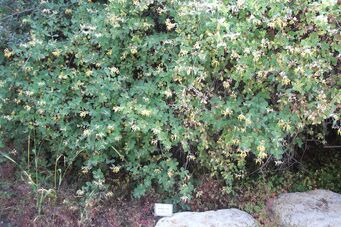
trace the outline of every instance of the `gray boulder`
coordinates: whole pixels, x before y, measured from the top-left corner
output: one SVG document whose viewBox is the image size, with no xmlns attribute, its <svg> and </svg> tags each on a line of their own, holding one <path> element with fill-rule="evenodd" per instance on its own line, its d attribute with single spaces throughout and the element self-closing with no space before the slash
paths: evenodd
<svg viewBox="0 0 341 227">
<path fill-rule="evenodd" d="M 271 209 L 273 213 L 278 220 L 279 224 L 283 226 L 310 227 L 310 226 L 319 227 L 341 227 L 341 195 L 327 190 L 313 190 L 313 191 L 298 193 L 286 193 L 282 194 L 274 200 L 273 205 Z"/>
<path fill-rule="evenodd" d="M 237 209 L 222 209 L 222 210 L 202 212 L 184 212 L 176 213 L 171 217 L 167 217 L 160 219 L 156 225 L 156 227 L 228 227 L 254 227 L 258 226 L 257 222 L 252 216 L 245 212 Z"/>
</svg>

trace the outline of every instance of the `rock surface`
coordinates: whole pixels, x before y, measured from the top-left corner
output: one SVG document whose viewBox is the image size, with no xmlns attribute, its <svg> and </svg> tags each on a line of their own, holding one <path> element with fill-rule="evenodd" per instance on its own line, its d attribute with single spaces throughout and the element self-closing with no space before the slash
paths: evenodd
<svg viewBox="0 0 341 227">
<path fill-rule="evenodd" d="M 256 220 L 252 216 L 245 212 L 237 209 L 222 209 L 222 210 L 202 212 L 182 212 L 174 214 L 172 217 L 167 217 L 160 219 L 156 225 L 156 227 L 228 227 L 254 227 L 258 226 Z"/>
<path fill-rule="evenodd" d="M 341 195 L 327 190 L 314 190 L 312 191 L 299 193 L 286 193 L 281 195 L 275 200 L 273 204 L 272 211 L 278 219 L 280 225 L 287 226 L 308 227 L 312 226 L 317 227 L 337 227 L 341 226 Z"/>
</svg>

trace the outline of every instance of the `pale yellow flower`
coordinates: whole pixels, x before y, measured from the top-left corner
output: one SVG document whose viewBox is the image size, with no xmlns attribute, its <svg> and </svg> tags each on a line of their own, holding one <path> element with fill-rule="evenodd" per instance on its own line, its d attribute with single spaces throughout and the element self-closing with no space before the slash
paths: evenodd
<svg viewBox="0 0 341 227">
<path fill-rule="evenodd" d="M 53 56 L 58 57 L 59 57 L 61 53 L 60 50 L 56 49 L 58 50 L 53 51 L 52 54 Z"/>
<path fill-rule="evenodd" d="M 223 83 L 223 87 L 226 89 L 230 87 L 230 83 L 228 81 L 224 81 Z"/>
<path fill-rule="evenodd" d="M 83 131 L 83 135 L 87 137 L 87 136 L 91 135 L 91 130 L 87 129 Z"/>
<path fill-rule="evenodd" d="M 189 201 L 189 197 L 187 196 L 183 196 L 179 199 L 181 199 L 181 201 L 185 203 Z"/>
<path fill-rule="evenodd" d="M 59 79 L 64 80 L 68 78 L 62 71 L 58 77 Z"/>
<path fill-rule="evenodd" d="M 84 191 L 82 190 L 77 190 L 76 194 L 79 196 L 83 196 L 84 195 Z"/>
<path fill-rule="evenodd" d="M 160 172 L 161 174 L 161 170 L 159 169 L 155 169 L 154 172 L 155 173 L 159 174 Z"/>
<path fill-rule="evenodd" d="M 114 112 L 118 112 L 121 111 L 122 108 L 118 106 L 115 106 L 112 108 Z"/>
<path fill-rule="evenodd" d="M 260 145 L 258 146 L 257 147 L 257 151 L 261 152 L 259 153 L 264 153 L 265 151 L 265 146 L 264 145 Z"/>
<path fill-rule="evenodd" d="M 246 126 L 247 125 L 251 125 L 252 123 L 252 122 L 248 117 L 245 121 Z"/>
<path fill-rule="evenodd" d="M 112 54 L 112 50 L 110 49 L 106 54 L 109 56 L 113 55 Z"/>
<path fill-rule="evenodd" d="M 238 139 L 233 139 L 232 142 L 233 144 L 238 145 L 240 142 L 240 140 Z"/>
<path fill-rule="evenodd" d="M 120 171 L 121 167 L 119 166 L 115 166 L 111 167 L 111 169 L 113 173 L 118 173 Z"/>
<path fill-rule="evenodd" d="M 167 89 L 164 93 L 166 96 L 168 98 L 172 96 L 172 91 L 169 89 Z"/>
<path fill-rule="evenodd" d="M 89 114 L 88 111 L 81 111 L 80 113 L 80 117 L 84 118 L 85 117 Z"/>
<path fill-rule="evenodd" d="M 89 172 L 89 168 L 85 166 L 84 165 L 81 169 L 81 171 L 83 174 L 87 174 Z"/>
<path fill-rule="evenodd" d="M 242 121 L 246 119 L 246 117 L 242 114 L 241 114 L 238 116 L 238 120 Z"/>
<path fill-rule="evenodd" d="M 114 125 L 110 125 L 108 126 L 107 127 L 107 131 L 110 133 L 115 130 L 115 129 Z"/>
<path fill-rule="evenodd" d="M 136 47 L 132 47 L 130 50 L 130 51 L 133 55 L 137 53 L 138 52 Z"/>
<path fill-rule="evenodd" d="M 242 159 L 246 158 L 248 153 L 248 151 L 246 150 L 242 150 L 239 155 Z"/>
<path fill-rule="evenodd" d="M 150 116 L 152 112 L 151 110 L 147 110 L 145 109 L 141 111 L 141 115 L 146 116 Z"/>
<path fill-rule="evenodd" d="M 13 54 L 12 52 L 7 49 L 4 50 L 4 55 L 6 58 L 10 58 Z"/>
<path fill-rule="evenodd" d="M 173 177 L 174 173 L 174 171 L 170 170 L 167 172 L 168 177 L 171 178 Z"/>
<path fill-rule="evenodd" d="M 167 18 L 165 24 L 166 24 L 167 30 L 173 30 L 171 29 L 175 28 L 176 24 L 171 22 L 170 19 Z"/>
<path fill-rule="evenodd" d="M 291 80 L 286 76 L 287 75 L 283 72 L 280 73 L 281 79 L 280 80 L 283 85 L 289 85 L 291 82 Z"/>
<path fill-rule="evenodd" d="M 221 113 L 225 116 L 229 116 L 234 112 L 228 108 L 227 108 Z"/>
<path fill-rule="evenodd" d="M 99 140 L 102 139 L 105 135 L 105 134 L 101 132 L 99 134 L 98 132 L 95 136 L 97 137 L 95 138 Z"/>
<path fill-rule="evenodd" d="M 259 158 L 263 159 L 267 157 L 267 154 L 264 152 L 260 152 L 258 155 Z"/>
<path fill-rule="evenodd" d="M 113 195 L 113 192 L 109 191 L 111 192 L 107 192 L 106 194 L 106 197 L 109 198 L 113 197 L 114 193 Z"/>
<path fill-rule="evenodd" d="M 91 76 L 93 73 L 93 71 L 89 69 L 85 72 L 86 76 L 90 77 L 88 76 Z"/>
<path fill-rule="evenodd" d="M 119 74 L 120 73 L 119 69 L 113 66 L 113 67 L 110 68 L 111 73 Z"/>
<path fill-rule="evenodd" d="M 278 123 L 279 127 L 287 131 L 289 131 L 291 129 L 290 122 L 290 121 L 287 122 L 283 120 L 280 120 Z M 310 116 L 312 116 L 311 114 Z"/>
<path fill-rule="evenodd" d="M 72 14 L 72 9 L 66 9 L 65 12 L 65 14 L 69 15 Z"/>
</svg>

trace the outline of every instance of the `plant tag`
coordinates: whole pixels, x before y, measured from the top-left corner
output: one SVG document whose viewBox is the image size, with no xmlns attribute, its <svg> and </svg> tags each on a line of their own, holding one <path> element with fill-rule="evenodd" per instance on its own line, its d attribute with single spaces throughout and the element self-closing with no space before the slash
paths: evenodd
<svg viewBox="0 0 341 227">
<path fill-rule="evenodd" d="M 157 216 L 172 216 L 173 214 L 173 205 L 171 204 L 165 204 L 159 203 L 155 203 L 154 208 L 154 215 Z"/>
</svg>

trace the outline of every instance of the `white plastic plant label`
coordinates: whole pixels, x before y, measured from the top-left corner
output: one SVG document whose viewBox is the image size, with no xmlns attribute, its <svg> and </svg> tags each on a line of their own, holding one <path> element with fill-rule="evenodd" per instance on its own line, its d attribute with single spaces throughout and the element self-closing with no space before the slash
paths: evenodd
<svg viewBox="0 0 341 227">
<path fill-rule="evenodd" d="M 157 216 L 163 216 L 161 217 L 168 216 L 172 216 L 173 214 L 173 205 L 171 204 L 165 204 L 159 203 L 155 203 L 154 208 L 154 215 Z"/>
</svg>

